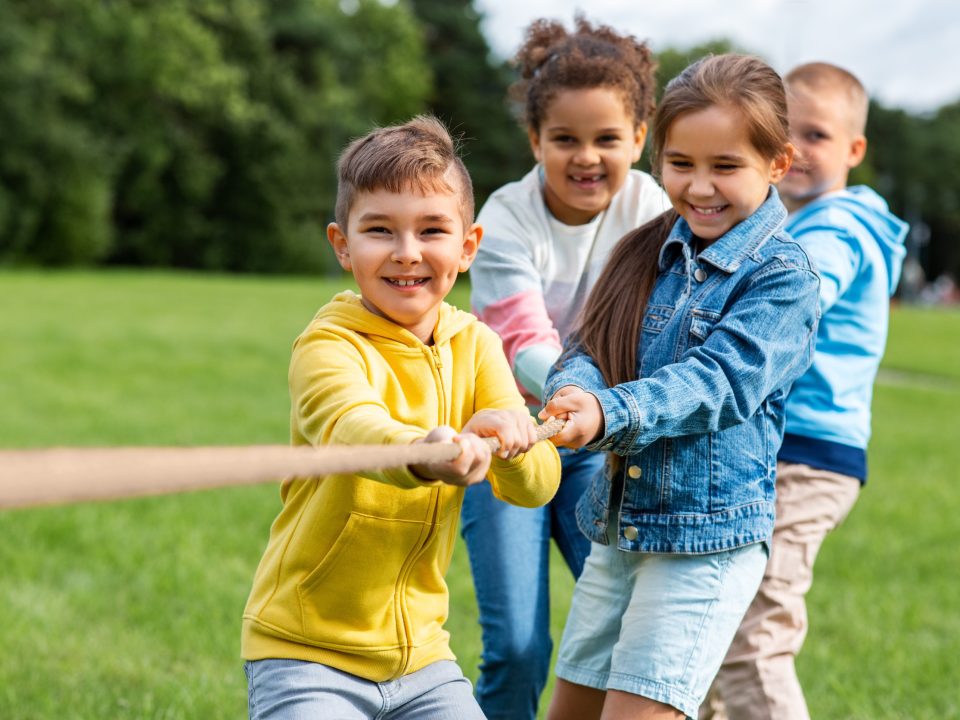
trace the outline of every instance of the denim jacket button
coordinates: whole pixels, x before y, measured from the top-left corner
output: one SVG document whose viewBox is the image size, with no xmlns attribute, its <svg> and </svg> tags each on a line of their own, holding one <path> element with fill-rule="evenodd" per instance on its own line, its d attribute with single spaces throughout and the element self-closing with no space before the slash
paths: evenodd
<svg viewBox="0 0 960 720">
<path fill-rule="evenodd" d="M 631 525 L 626 527 L 623 531 L 623 535 L 627 540 L 632 541 L 636 540 L 639 536 L 639 532 L 636 527 Z"/>
<path fill-rule="evenodd" d="M 697 268 L 694 273 L 694 277 L 697 282 L 703 282 L 707 276 L 705 271 L 701 268 Z"/>
<path fill-rule="evenodd" d="M 629 477 L 633 479 L 637 479 L 641 477 L 642 471 L 640 467 L 636 465 L 631 465 L 628 469 L 628 473 Z"/>
</svg>

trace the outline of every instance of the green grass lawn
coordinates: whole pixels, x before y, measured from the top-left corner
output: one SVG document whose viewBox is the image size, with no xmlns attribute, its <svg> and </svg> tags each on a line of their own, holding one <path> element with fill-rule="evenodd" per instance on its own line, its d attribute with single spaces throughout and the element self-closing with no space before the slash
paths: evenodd
<svg viewBox="0 0 960 720">
<path fill-rule="evenodd" d="M 279 501 L 275 484 L 97 504 L 0 512 L 0 719 L 244 718 L 246 691 L 239 656 L 240 613 Z M 0 272 L 0 445 L 10 448 L 62 445 L 181 445 L 287 442 L 286 368 L 291 342 L 317 309 L 344 281 L 124 272 L 66 273 Z M 851 517 L 823 547 L 810 600 L 811 631 L 799 664 L 814 718 L 870 720 L 960 718 L 956 678 L 960 676 L 960 571 L 958 405 L 960 401 L 960 312 L 899 307 L 893 313 L 890 347 L 876 394 L 870 481 Z M 450 628 L 456 653 L 469 677 L 476 677 L 480 635 L 466 555 L 459 547 L 449 577 L 452 596 Z M 553 588 L 555 638 L 561 629 L 573 582 L 556 561 Z M 465 287 L 456 288 L 453 302 L 466 308 Z"/>
</svg>

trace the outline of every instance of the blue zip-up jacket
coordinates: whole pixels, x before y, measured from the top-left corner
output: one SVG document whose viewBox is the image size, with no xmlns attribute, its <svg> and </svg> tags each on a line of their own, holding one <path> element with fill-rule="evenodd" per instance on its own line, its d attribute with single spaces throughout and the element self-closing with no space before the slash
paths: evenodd
<svg viewBox="0 0 960 720">
<path fill-rule="evenodd" d="M 638 352 L 638 380 L 608 388 L 593 360 L 578 348 L 574 334 L 548 380 L 544 397 L 569 384 L 596 395 L 604 414 L 604 436 L 587 447 L 623 456 L 623 463 L 609 457 L 605 472 L 595 478 L 577 506 L 578 525 L 591 540 L 605 544 L 610 506 L 616 507 L 618 548 L 630 551 L 672 553 L 708 553 L 770 539 L 774 523 L 776 454 L 783 436 L 785 399 L 790 385 L 811 364 L 818 309 L 819 280 L 802 248 L 783 229 L 786 211 L 773 187 L 767 199 L 756 212 L 715 241 L 694 259 L 690 226 L 679 218 L 660 253 L 659 273 L 644 315 Z"/>
<path fill-rule="evenodd" d="M 896 289 L 905 253 L 904 240 L 909 226 L 890 212 L 885 201 L 869 187 L 857 186 L 820 197 L 789 216 L 786 228 L 807 252 L 821 277 L 821 314 L 813 363 L 809 370 L 795 382 L 787 401 L 787 426 L 779 459 L 866 479 L 866 450 L 870 434 L 872 389 L 885 346 L 888 328 L 889 299 Z"/>
</svg>

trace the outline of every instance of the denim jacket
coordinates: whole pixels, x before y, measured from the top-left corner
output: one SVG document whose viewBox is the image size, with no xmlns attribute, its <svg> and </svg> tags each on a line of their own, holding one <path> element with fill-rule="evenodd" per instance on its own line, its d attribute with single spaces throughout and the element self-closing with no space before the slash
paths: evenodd
<svg viewBox="0 0 960 720">
<path fill-rule="evenodd" d="M 608 388 L 594 361 L 579 348 L 574 333 L 548 379 L 545 397 L 570 384 L 597 396 L 604 415 L 603 436 L 586 447 L 610 453 L 604 473 L 596 477 L 576 508 L 579 527 L 591 540 L 606 544 L 611 506 L 616 509 L 618 548 L 625 551 L 671 553 L 709 553 L 770 539 L 774 523 L 776 455 L 783 437 L 785 397 L 792 382 L 811 365 L 818 314 L 819 279 L 802 248 L 782 229 L 787 214 L 774 187 L 766 200 L 752 215 L 729 230 L 694 258 L 691 229 L 681 217 L 661 249 L 658 275 L 644 316 L 639 344 L 637 380 Z"/>
</svg>

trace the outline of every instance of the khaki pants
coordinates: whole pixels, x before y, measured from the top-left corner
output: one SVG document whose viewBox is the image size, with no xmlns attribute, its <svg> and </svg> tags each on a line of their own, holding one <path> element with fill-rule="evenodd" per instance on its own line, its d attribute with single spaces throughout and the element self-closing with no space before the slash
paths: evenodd
<svg viewBox="0 0 960 720">
<path fill-rule="evenodd" d="M 806 705 L 793 660 L 802 646 L 808 628 L 805 597 L 812 583 L 814 561 L 825 537 L 844 520 L 858 497 L 861 482 L 852 477 L 815 469 L 800 464 L 778 463 L 776 483 L 777 488 L 776 519 L 771 555 L 763 581 L 736 635 L 700 714 L 701 720 L 810 720 Z"/>
</svg>

